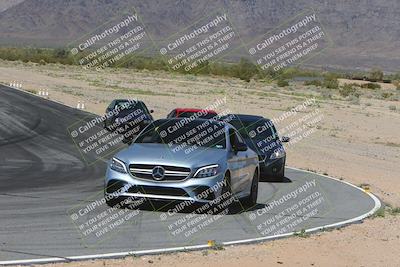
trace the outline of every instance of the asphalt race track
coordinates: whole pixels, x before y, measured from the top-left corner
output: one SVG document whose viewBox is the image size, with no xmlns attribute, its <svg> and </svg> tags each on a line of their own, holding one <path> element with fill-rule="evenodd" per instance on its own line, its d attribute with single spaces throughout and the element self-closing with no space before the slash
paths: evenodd
<svg viewBox="0 0 400 267">
<path fill-rule="evenodd" d="M 187 246 L 206 245 L 208 240 L 215 240 L 219 243 L 244 240 L 254 241 L 280 237 L 302 229 L 317 230 L 324 227 L 337 226 L 360 220 L 373 213 L 380 206 L 380 202 L 372 195 L 346 183 L 316 174 L 290 168 L 286 170 L 286 183 L 260 183 L 258 204 L 254 207 L 246 208 L 239 203 L 235 203 L 226 215 L 193 214 L 186 210 L 178 213 L 167 213 L 171 207 L 175 207 L 176 202 L 164 207 L 165 203 L 144 203 L 138 210 L 122 209 L 113 213 L 119 213 L 126 221 L 98 237 L 92 233 L 83 234 L 84 223 L 89 221 L 93 214 L 98 215 L 107 210 L 104 204 L 77 219 L 72 217 L 88 204 L 101 199 L 106 159 L 87 166 L 67 131 L 68 126 L 90 114 L 7 87 L 0 85 L 0 264 L 10 264 L 14 261 L 36 259 L 50 261 L 127 255 L 121 252 L 152 250 Z M 192 228 L 181 228 L 190 220 Z"/>
</svg>

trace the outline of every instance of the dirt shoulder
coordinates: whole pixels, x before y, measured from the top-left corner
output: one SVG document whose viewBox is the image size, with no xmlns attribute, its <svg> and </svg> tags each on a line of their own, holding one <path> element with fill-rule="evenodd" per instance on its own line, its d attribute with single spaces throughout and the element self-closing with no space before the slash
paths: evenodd
<svg viewBox="0 0 400 267">
<path fill-rule="evenodd" d="M 194 267 L 209 266 L 229 266 L 233 267 L 252 266 L 256 267 L 260 266 L 400 266 L 398 255 L 400 251 L 399 222 L 399 217 L 388 217 L 368 220 L 362 224 L 354 225 L 341 229 L 316 234 L 305 238 L 295 237 L 250 245 L 232 246 L 219 251 L 211 250 L 206 250 L 194 252 L 185 252 L 163 255 L 146 256 L 138 257 L 131 256 L 124 259 L 110 260 L 101 260 L 60 264 L 49 264 L 44 266 L 65 267 L 69 266 L 88 267 L 108 266 L 112 267 L 139 266 L 190 266 Z"/>
</svg>

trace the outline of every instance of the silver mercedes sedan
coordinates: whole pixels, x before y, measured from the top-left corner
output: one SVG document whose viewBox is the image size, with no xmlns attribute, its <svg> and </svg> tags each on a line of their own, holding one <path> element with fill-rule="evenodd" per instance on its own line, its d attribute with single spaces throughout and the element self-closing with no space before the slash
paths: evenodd
<svg viewBox="0 0 400 267">
<path fill-rule="evenodd" d="M 129 147 L 116 154 L 110 161 L 106 172 L 105 189 L 105 199 L 108 205 L 112 206 L 121 205 L 138 198 L 142 198 L 165 201 L 211 202 L 219 203 L 229 196 L 243 200 L 249 205 L 256 205 L 259 177 L 258 155 L 246 145 L 241 135 L 232 125 L 219 121 L 202 119 L 178 118 L 176 119 L 163 119 L 152 122 L 143 130 Z"/>
</svg>

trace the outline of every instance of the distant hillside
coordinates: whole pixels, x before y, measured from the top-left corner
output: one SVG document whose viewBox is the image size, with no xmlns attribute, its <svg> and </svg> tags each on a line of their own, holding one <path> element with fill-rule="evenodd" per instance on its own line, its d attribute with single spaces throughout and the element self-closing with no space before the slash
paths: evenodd
<svg viewBox="0 0 400 267">
<path fill-rule="evenodd" d="M 25 0 L 1 0 L 0 3 L 0 12 L 2 12 L 13 6 L 18 4 L 24 1 Z"/>
<path fill-rule="evenodd" d="M 0 13 L 0 44 L 11 45 L 64 46 L 96 28 L 113 16 L 134 6 L 138 11 L 153 39 L 158 40 L 163 39 L 191 24 L 195 19 L 203 17 L 216 10 L 225 9 L 230 13 L 231 21 L 237 29 L 244 40 L 251 40 L 273 29 L 281 23 L 310 7 L 315 9 L 322 24 L 333 40 L 334 46 L 310 62 L 315 66 L 346 68 L 360 68 L 381 67 L 387 70 L 398 70 L 400 63 L 400 0 L 382 0 L 378 1 L 364 0 L 341 1 L 335 0 L 237 0 L 230 1 L 222 0 L 80 0 L 26 0 L 17 6 L 13 6 L 5 12 Z M 8 4 L 14 4 L 19 1 L 2 1 L 0 7 L 4 8 Z"/>
</svg>

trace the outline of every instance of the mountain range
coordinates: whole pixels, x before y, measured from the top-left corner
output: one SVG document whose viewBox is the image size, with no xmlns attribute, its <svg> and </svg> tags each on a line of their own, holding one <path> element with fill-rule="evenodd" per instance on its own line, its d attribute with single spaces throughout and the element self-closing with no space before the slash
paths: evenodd
<svg viewBox="0 0 400 267">
<path fill-rule="evenodd" d="M 340 0 L 197 0 L 0 0 L 0 45 L 7 46 L 63 47 L 84 35 L 91 32 L 115 16 L 133 8 L 137 11 L 153 40 L 158 42 L 180 31 L 200 18 L 204 18 L 216 10 L 223 10 L 229 14 L 230 20 L 240 34 L 241 40 L 252 40 L 272 30 L 305 10 L 314 9 L 326 32 L 332 40 L 332 44 L 319 55 L 308 61 L 306 65 L 324 68 L 357 69 L 362 70 L 377 67 L 390 71 L 400 71 L 400 0 L 354 0 L 350 1 Z"/>
</svg>

